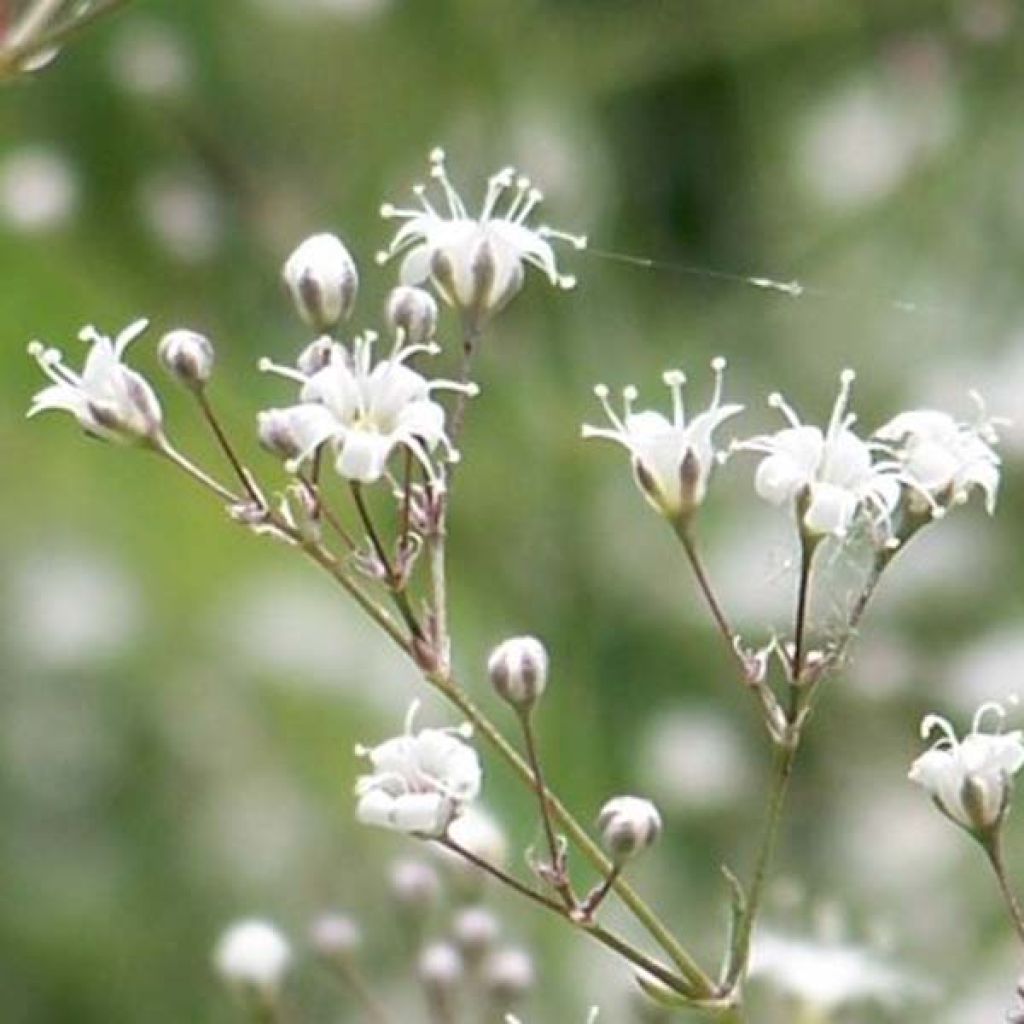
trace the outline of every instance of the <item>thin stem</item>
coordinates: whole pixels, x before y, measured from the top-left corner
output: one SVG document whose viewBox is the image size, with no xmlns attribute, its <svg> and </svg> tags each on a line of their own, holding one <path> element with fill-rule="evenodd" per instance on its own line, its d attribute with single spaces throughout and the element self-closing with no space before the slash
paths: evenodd
<svg viewBox="0 0 1024 1024">
<path fill-rule="evenodd" d="M 221 424 L 203 387 L 191 388 L 203 415 L 220 447 L 246 492 L 255 504 L 263 505 L 263 498 L 253 480 L 251 473 L 244 467 Z"/>
<path fill-rule="evenodd" d="M 331 958 L 329 963 L 337 977 L 350 991 L 362 1008 L 367 1019 L 375 1024 L 390 1024 L 389 1015 L 374 994 L 362 973 L 354 962 L 345 956 Z"/>
<path fill-rule="evenodd" d="M 338 517 L 327 503 L 317 482 L 299 474 L 298 478 L 310 499 L 314 502 L 316 514 L 323 517 L 350 551 L 356 550 L 356 544 Z"/>
<path fill-rule="evenodd" d="M 36 0 L 19 21 L 14 24 L 6 38 L 2 40 L 4 50 L 13 49 L 28 43 L 51 23 L 65 4 L 65 0 Z"/>
<path fill-rule="evenodd" d="M 581 914 L 585 917 L 589 917 L 593 915 L 611 891 L 620 874 L 624 867 L 624 863 L 616 863 L 605 879 L 586 899 L 580 909 Z"/>
<path fill-rule="evenodd" d="M 727 980 L 730 985 L 735 985 L 743 978 L 748 966 L 751 942 L 755 923 L 763 900 L 770 864 L 774 851 L 799 744 L 799 733 L 791 743 L 777 748 L 776 760 L 768 802 L 768 811 L 757 855 L 745 913 L 736 932 L 732 961 L 733 967 L 732 976 Z"/>
<path fill-rule="evenodd" d="M 673 961 L 697 997 L 710 998 L 716 993 L 714 983 L 662 922 L 656 913 L 623 877 L 619 877 L 612 888 L 637 920 Z M 424 678 L 462 712 L 495 751 L 526 785 L 533 787 L 535 780 L 529 765 L 452 677 L 441 672 L 426 672 Z M 598 872 L 607 877 L 614 865 L 565 806 L 550 789 L 545 789 L 545 796 L 552 815 L 571 841 Z"/>
<path fill-rule="evenodd" d="M 691 528 L 687 525 L 675 522 L 674 529 L 681 542 L 699 588 L 715 623 L 730 651 L 738 659 L 745 677 L 749 668 L 739 648 L 738 635 L 731 625 L 723 609 L 716 596 L 696 546 Z"/>
<path fill-rule="evenodd" d="M 1006 869 L 1001 830 L 997 826 L 991 837 L 981 844 L 994 871 L 1007 911 L 1019 940 L 1024 944 L 1024 912 L 1019 899 L 1010 882 Z"/>
<path fill-rule="evenodd" d="M 423 632 L 405 593 L 399 587 L 398 578 L 376 529 L 362 493 L 362 485 L 352 480 L 350 488 L 359 516 L 376 555 L 384 569 L 387 577 L 388 588 L 396 607 L 414 638 L 423 639 Z"/>
<path fill-rule="evenodd" d="M 462 351 L 460 363 L 459 382 L 463 386 L 469 383 L 473 362 L 482 338 L 483 330 L 478 315 L 468 314 L 463 320 Z M 469 398 L 464 389 L 460 390 L 457 394 L 449 426 L 449 437 L 453 446 L 456 446 L 464 425 Z"/>
<path fill-rule="evenodd" d="M 518 715 L 523 732 L 529 763 L 534 781 L 532 787 L 537 795 L 541 817 L 548 845 L 552 875 L 551 884 L 559 893 L 567 908 L 572 910 L 576 905 L 576 900 L 565 869 L 565 858 L 560 848 L 553 824 L 547 798 L 547 788 L 543 776 L 531 711 L 525 710 Z"/>
<path fill-rule="evenodd" d="M 239 504 L 241 500 L 239 496 L 235 494 L 193 463 L 175 448 L 166 437 L 161 437 L 156 442 L 153 450 L 166 458 L 178 468 L 190 476 L 221 499 L 233 505 Z"/>
<path fill-rule="evenodd" d="M 489 862 L 447 837 L 437 839 L 440 844 L 473 864 L 496 880 L 538 905 L 569 921 L 654 977 L 673 990 L 688 996 L 693 995 L 688 985 L 673 973 L 622 938 L 597 924 L 572 918 L 567 910 L 560 903 L 535 891 L 497 866 Z"/>
<path fill-rule="evenodd" d="M 446 672 L 450 666 L 451 646 L 449 631 L 446 555 L 447 521 L 447 494 L 431 490 L 429 500 L 435 507 L 430 511 L 431 526 L 426 535 L 432 596 L 432 619 L 434 647 L 441 666 Z"/>
<path fill-rule="evenodd" d="M 801 547 L 801 561 L 794 629 L 793 650 L 791 669 L 793 687 L 799 687 L 804 666 L 806 639 L 807 616 L 814 554 L 818 546 L 818 539 L 802 534 Z M 792 713 L 790 717 L 794 721 Z"/>
<path fill-rule="evenodd" d="M 81 31 L 99 19 L 127 5 L 132 0 L 97 0 L 96 4 L 84 13 L 67 21 L 48 31 L 11 47 L 0 47 L 0 81 L 19 72 L 24 64 L 45 51 L 64 44 Z"/>
</svg>

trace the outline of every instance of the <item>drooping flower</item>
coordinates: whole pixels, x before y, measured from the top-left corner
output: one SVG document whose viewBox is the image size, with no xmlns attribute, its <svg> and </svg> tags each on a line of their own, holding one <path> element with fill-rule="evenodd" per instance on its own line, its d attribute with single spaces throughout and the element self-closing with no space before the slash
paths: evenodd
<svg viewBox="0 0 1024 1024">
<path fill-rule="evenodd" d="M 935 714 L 924 717 L 921 726 L 922 739 L 926 739 L 936 731 L 942 734 L 932 747 L 914 761 L 909 773 L 909 779 L 924 788 L 943 812 L 964 829 L 973 832 L 984 832 L 998 826 L 1006 810 L 1013 776 L 1024 766 L 1024 735 L 1019 729 L 1004 734 L 1001 730 L 1006 716 L 1004 708 L 995 702 L 982 704 L 975 714 L 970 732 L 959 741 L 950 722 Z M 996 718 L 996 729 L 990 733 L 984 730 L 985 720 L 990 715 Z"/>
<path fill-rule="evenodd" d="M 790 426 L 774 434 L 759 436 L 735 445 L 735 449 L 754 451 L 765 455 L 757 469 L 755 487 L 760 497 L 778 506 L 798 501 L 802 528 L 812 536 L 845 536 L 860 513 L 865 510 L 872 521 L 887 523 L 900 495 L 899 474 L 874 464 L 871 448 L 851 430 L 856 417 L 848 412 L 849 395 L 856 374 L 847 369 L 841 376 L 841 385 L 827 429 L 803 424 L 779 393 L 770 396 L 769 403 L 782 412 Z"/>
<path fill-rule="evenodd" d="M 80 375 L 64 364 L 62 352 L 36 341 L 31 343 L 28 351 L 52 383 L 34 396 L 28 413 L 30 417 L 47 410 L 61 410 L 71 413 L 87 433 L 100 439 L 125 443 L 156 443 L 161 436 L 162 411 L 155 393 L 142 375 L 124 365 L 121 360 L 128 345 L 146 330 L 149 322 L 143 319 L 132 323 L 112 340 L 89 325 L 80 332 L 79 338 L 91 346 Z"/>
<path fill-rule="evenodd" d="M 381 264 L 400 254 L 404 254 L 400 275 L 403 284 L 419 285 L 431 279 L 446 302 L 464 310 L 486 315 L 502 308 L 522 287 L 526 263 L 537 268 L 557 287 L 567 289 L 576 285 L 574 277 L 560 273 L 551 240 L 563 240 L 582 250 L 587 240 L 545 226 L 531 227 L 527 221 L 544 196 L 526 177 L 519 176 L 510 166 L 491 176 L 480 212 L 473 216 L 447 176 L 444 151 L 436 148 L 430 155 L 430 175 L 441 189 L 448 209 L 440 210 L 429 201 L 426 185 L 416 185 L 413 190 L 420 206 L 405 210 L 386 203 L 381 209 L 383 218 L 403 221 L 387 249 L 377 255 Z M 513 197 L 502 212 L 497 211 L 502 198 L 511 189 Z"/>
<path fill-rule="evenodd" d="M 461 810 L 479 795 L 483 771 L 476 752 L 465 740 L 473 733 L 468 725 L 453 729 L 423 729 L 414 733 L 413 728 L 418 702 L 413 702 L 407 716 L 404 734 L 372 748 L 357 747 L 357 754 L 369 760 L 373 771 L 358 778 L 355 791 L 358 798 L 357 817 L 360 822 L 406 832 L 437 836 L 443 835 Z"/>
<path fill-rule="evenodd" d="M 991 446 L 998 442 L 997 422 L 986 417 L 980 398 L 974 395 L 979 407 L 979 418 L 973 423 L 961 423 L 945 412 L 925 409 L 901 413 L 877 431 L 876 437 L 887 446 L 911 487 L 910 496 L 919 498 L 925 507 L 937 511 L 950 505 L 964 503 L 976 487 L 983 492 L 988 513 L 994 513 L 1000 478 L 1000 459 Z"/>
<path fill-rule="evenodd" d="M 263 360 L 260 368 L 301 383 L 300 403 L 287 408 L 266 410 L 260 414 L 260 435 L 266 445 L 286 457 L 294 467 L 311 457 L 319 446 L 327 442 L 333 451 L 335 468 L 344 478 L 361 483 L 373 483 L 384 475 L 389 457 L 397 447 L 404 446 L 414 455 L 431 478 L 437 477 L 430 455 L 441 445 L 451 460 L 457 458 L 445 431 L 445 409 L 430 397 L 434 391 L 445 389 L 475 395 L 477 386 L 444 380 L 428 380 L 404 363 L 415 353 L 437 351 L 433 345 L 396 346 L 389 357 L 374 364 L 371 352 L 377 336 L 370 332 L 354 340 L 351 354 L 339 344 L 331 348 L 326 366 L 311 374 Z"/>
<path fill-rule="evenodd" d="M 703 502 L 716 457 L 713 445 L 713 431 L 726 420 L 743 410 L 739 404 L 721 404 L 725 361 L 720 358 L 711 361 L 716 383 L 709 408 L 687 422 L 682 395 L 686 375 L 677 370 L 665 372 L 663 378 L 672 395 L 673 412 L 671 420 L 659 412 L 648 410 L 634 412 L 633 405 L 637 397 L 637 389 L 630 387 L 623 390 L 624 415 L 619 416 L 608 401 L 608 388 L 600 384 L 595 390 L 612 424 L 612 429 L 583 425 L 583 438 L 603 438 L 619 443 L 629 451 L 638 486 L 652 506 L 669 519 L 675 520 L 690 514 Z"/>
</svg>

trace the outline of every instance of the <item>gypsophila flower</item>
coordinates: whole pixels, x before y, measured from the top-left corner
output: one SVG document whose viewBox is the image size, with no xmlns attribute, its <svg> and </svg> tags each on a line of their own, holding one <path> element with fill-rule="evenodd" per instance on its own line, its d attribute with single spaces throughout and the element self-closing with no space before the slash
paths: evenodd
<svg viewBox="0 0 1024 1024">
<path fill-rule="evenodd" d="M 586 247 L 586 239 L 543 226 L 531 227 L 527 221 L 543 197 L 540 191 L 512 168 L 506 168 L 489 178 L 486 195 L 479 214 L 472 216 L 446 174 L 444 151 L 435 148 L 430 157 L 430 175 L 444 195 L 448 210 L 441 212 L 428 200 L 426 185 L 416 185 L 413 190 L 421 206 L 405 210 L 386 203 L 381 209 L 383 218 L 404 221 L 386 250 L 377 255 L 381 264 L 399 254 L 404 254 L 399 277 L 404 285 L 419 285 L 431 279 L 446 302 L 466 311 L 485 315 L 501 309 L 522 287 L 525 263 L 538 268 L 554 286 L 567 289 L 575 286 L 575 278 L 559 272 L 551 240 L 565 240 L 578 249 Z M 513 197 L 505 209 L 498 213 L 499 202 L 511 188 Z"/>
<path fill-rule="evenodd" d="M 362 823 L 431 836 L 440 836 L 466 805 L 477 797 L 481 789 L 482 771 L 476 751 L 465 741 L 473 732 L 467 724 L 454 729 L 424 729 L 414 733 L 412 729 L 419 702 L 413 702 L 407 716 L 404 735 L 389 740 L 373 748 L 357 747 L 357 754 L 370 760 L 373 772 L 358 778 L 355 791 L 358 798 L 357 817 Z"/>
<path fill-rule="evenodd" d="M 377 336 L 369 332 L 355 339 L 351 354 L 339 344 L 331 348 L 327 365 L 311 374 L 262 359 L 260 369 L 278 374 L 301 384 L 300 405 L 264 411 L 259 415 L 259 432 L 263 443 L 287 459 L 295 470 L 325 442 L 333 449 L 335 470 L 343 477 L 361 483 L 374 483 L 385 474 L 388 459 L 396 448 L 404 445 L 421 464 L 431 479 L 438 478 L 430 455 L 440 446 L 450 460 L 458 459 L 445 432 L 445 409 L 430 397 L 437 390 L 452 390 L 475 396 L 477 386 L 445 380 L 428 380 L 404 363 L 416 353 L 437 351 L 433 345 L 395 346 L 388 358 L 373 364 L 373 347 Z"/>
<path fill-rule="evenodd" d="M 983 491 L 987 513 L 994 513 L 1000 478 L 1000 459 L 991 446 L 999 442 L 996 427 L 1002 422 L 986 417 L 980 397 L 972 393 L 979 407 L 979 414 L 975 423 L 960 423 L 947 413 L 935 410 L 915 410 L 899 414 L 876 432 L 876 437 L 886 444 L 909 484 L 910 500 L 917 499 L 922 511 L 940 512 L 948 505 L 965 503 L 975 487 Z"/>
<path fill-rule="evenodd" d="M 711 364 L 715 377 L 714 391 L 709 408 L 687 422 L 682 393 L 686 378 L 680 370 L 668 371 L 662 376 L 672 395 L 673 412 L 671 421 L 661 413 L 652 410 L 634 411 L 637 390 L 630 386 L 623 390 L 624 414 L 620 417 L 609 403 L 609 389 L 602 384 L 594 390 L 613 425 L 612 429 L 583 425 L 583 438 L 603 438 L 622 444 L 630 453 L 637 484 L 652 506 L 669 519 L 676 520 L 689 515 L 703 502 L 716 457 L 713 445 L 713 431 L 726 420 L 742 411 L 742 405 L 721 403 L 725 360 L 717 357 Z"/>
<path fill-rule="evenodd" d="M 973 719 L 971 731 L 959 741 L 950 722 L 934 713 L 925 717 L 920 725 L 923 740 L 937 731 L 942 735 L 931 748 L 914 761 L 908 777 L 929 792 L 939 808 L 956 823 L 968 831 L 986 832 L 999 825 L 1007 809 L 1013 776 L 1024 766 L 1024 737 L 1019 729 L 1004 734 L 1001 730 L 1007 714 L 998 703 L 987 702 L 978 709 Z M 996 718 L 996 728 L 990 732 L 984 730 L 986 719 L 990 715 Z"/>
<path fill-rule="evenodd" d="M 70 412 L 87 433 L 100 439 L 129 443 L 156 443 L 161 437 L 162 411 L 155 393 L 142 375 L 124 365 L 121 360 L 128 345 L 146 330 L 149 322 L 143 319 L 132 323 L 112 340 L 89 325 L 80 332 L 79 338 L 91 346 L 80 374 L 67 367 L 59 350 L 35 341 L 30 344 L 28 351 L 52 383 L 34 396 L 28 413 L 30 417 L 47 410 L 60 410 Z"/>
<path fill-rule="evenodd" d="M 648 800 L 632 796 L 618 796 L 606 802 L 599 813 L 597 824 L 603 844 L 614 860 L 621 863 L 652 845 L 660 836 L 662 829 L 661 817 L 655 805 Z"/>
<path fill-rule="evenodd" d="M 733 446 L 737 450 L 747 450 L 765 454 L 757 470 L 755 484 L 759 496 L 776 505 L 797 502 L 802 529 L 812 536 L 845 537 L 860 512 L 866 511 L 871 522 L 887 524 L 900 496 L 899 477 L 891 469 L 874 465 L 870 447 L 850 430 L 857 417 L 848 412 L 849 395 L 856 374 L 847 369 L 842 373 L 839 393 L 826 431 L 802 423 L 780 394 L 773 394 L 768 402 L 783 413 L 790 426 L 774 434 L 759 436 Z"/>
<path fill-rule="evenodd" d="M 245 990 L 251 990 L 265 998 L 273 997 L 279 988 L 291 963 L 291 949 L 286 939 L 274 925 L 260 920 L 247 920 L 235 924 L 226 931 L 219 941 L 214 954 L 214 965 L 218 973 L 227 984 Z"/>
</svg>

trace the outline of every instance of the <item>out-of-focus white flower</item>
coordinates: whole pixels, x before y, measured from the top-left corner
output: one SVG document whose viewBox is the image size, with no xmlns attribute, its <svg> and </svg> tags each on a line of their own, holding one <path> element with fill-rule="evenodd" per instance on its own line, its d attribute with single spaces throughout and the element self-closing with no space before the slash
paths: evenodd
<svg viewBox="0 0 1024 1024">
<path fill-rule="evenodd" d="M 735 445 L 734 449 L 760 452 L 766 456 L 758 467 L 755 483 L 757 494 L 776 506 L 798 501 L 802 528 L 813 536 L 845 536 L 859 513 L 866 509 L 874 521 L 887 524 L 900 495 L 900 485 L 896 474 L 873 466 L 871 448 L 850 430 L 857 417 L 847 412 L 850 392 L 856 374 L 847 369 L 841 376 L 841 385 L 827 430 L 802 424 L 796 414 L 779 394 L 773 394 L 768 402 L 783 413 L 791 426 L 771 435 L 763 435 Z"/>
<path fill-rule="evenodd" d="M 709 811 L 727 807 L 740 798 L 750 783 L 751 767 L 741 738 L 725 717 L 702 708 L 657 714 L 641 746 L 643 752 L 641 766 L 646 786 L 661 804 L 689 811 Z"/>
<path fill-rule="evenodd" d="M 874 1003 L 896 1009 L 929 996 L 932 988 L 914 976 L 893 967 L 888 961 L 867 948 L 847 943 L 815 941 L 762 930 L 754 941 L 751 957 L 750 973 L 752 978 L 762 978 L 776 990 L 795 999 L 804 1007 L 829 1015 L 847 1007 L 865 1003 Z"/>
<path fill-rule="evenodd" d="M 169 257 L 182 263 L 191 265 L 200 264 L 214 256 L 222 242 L 224 226 L 223 211 L 217 196 L 207 181 L 194 175 L 173 171 L 156 174 L 142 183 L 138 200 L 142 219 L 155 241 Z"/>
<path fill-rule="evenodd" d="M 390 874 L 390 887 L 396 901 L 404 911 L 423 916 L 437 903 L 441 890 L 440 880 L 434 868 L 423 861 L 407 859 L 403 859 L 393 865 Z"/>
<path fill-rule="evenodd" d="M 43 145 L 28 145 L 7 153 L 0 162 L 0 218 L 9 228 L 24 234 L 40 234 L 63 227 L 74 213 L 78 198 L 78 184 L 66 159 L 56 151 Z"/>
<path fill-rule="evenodd" d="M 1002 706 L 993 702 L 982 704 L 975 714 L 970 733 L 959 741 L 950 722 L 937 715 L 926 715 L 921 724 L 921 737 L 927 739 L 935 730 L 942 734 L 931 748 L 914 761 L 908 777 L 927 791 L 942 811 L 967 831 L 983 833 L 997 827 L 1004 816 L 1010 795 L 1012 778 L 1024 764 L 1024 734 L 1018 729 L 1005 734 L 1001 731 L 1006 715 Z M 994 732 L 984 732 L 985 719 L 990 715 L 994 716 L 997 724 Z"/>
<path fill-rule="evenodd" d="M 175 97 L 187 89 L 193 74 L 192 60 L 180 37 L 172 28 L 155 20 L 137 19 L 126 23 L 115 37 L 110 54 L 110 71 L 115 83 L 126 91 L 147 99 L 163 99 Z"/>
<path fill-rule="evenodd" d="M 488 956 L 481 967 L 480 975 L 483 987 L 489 998 L 501 1009 L 509 1008 L 522 1000 L 534 986 L 536 981 L 536 972 L 533 959 L 525 950 L 512 947 L 496 950 Z"/>
<path fill-rule="evenodd" d="M 284 264 L 282 276 L 290 292 L 297 311 L 304 321 L 321 333 L 328 333 L 351 314 L 358 291 L 359 278 L 355 262 L 343 242 L 335 234 L 321 233 L 307 238 L 293 251 Z"/>
<path fill-rule="evenodd" d="M 446 302 L 462 309 L 484 315 L 500 310 L 520 289 L 524 279 L 524 263 L 538 268 L 555 287 L 572 288 L 576 279 L 559 271 L 551 239 L 563 240 L 582 250 L 587 240 L 545 226 L 531 227 L 527 221 L 544 196 L 526 177 L 518 176 L 515 168 L 506 168 L 491 176 L 481 211 L 473 217 L 446 174 L 444 150 L 436 149 L 431 153 L 431 178 L 438 182 L 448 208 L 442 213 L 428 200 L 426 185 L 416 185 L 413 190 L 421 206 L 406 210 L 387 203 L 380 208 L 383 218 L 404 221 L 386 250 L 377 255 L 381 264 L 404 252 L 400 275 L 403 284 L 417 285 L 431 279 Z M 503 195 L 513 188 L 513 198 L 501 214 L 496 211 Z"/>
<path fill-rule="evenodd" d="M 245 991 L 252 991 L 265 998 L 274 998 L 284 979 L 292 960 L 291 948 L 283 935 L 272 923 L 260 920 L 246 920 L 231 926 L 221 937 L 214 954 L 214 965 L 218 973 L 227 984 Z"/>
<path fill-rule="evenodd" d="M 620 417 L 610 405 L 608 387 L 601 385 L 594 389 L 612 423 L 613 429 L 583 425 L 583 437 L 608 439 L 623 445 L 630 453 L 637 484 L 651 505 L 662 514 L 673 520 L 690 515 L 704 500 L 709 479 L 716 459 L 712 437 L 714 430 L 726 420 L 742 411 L 742 405 L 721 403 L 725 359 L 717 358 L 711 364 L 716 379 L 710 407 L 687 423 L 682 394 L 686 376 L 679 370 L 665 372 L 664 381 L 671 391 L 673 407 L 672 420 L 653 410 L 634 412 L 633 405 L 637 397 L 637 390 L 631 386 L 623 390 L 624 415 Z"/>
<path fill-rule="evenodd" d="M 346 960 L 358 949 L 362 942 L 362 932 L 357 922 L 351 916 L 335 913 L 327 913 L 316 918 L 310 928 L 310 944 L 317 954 L 329 960 Z"/>
<path fill-rule="evenodd" d="M 61 410 L 71 413 L 87 433 L 101 439 L 121 442 L 156 443 L 161 436 L 162 414 L 158 399 L 146 379 L 120 362 L 128 345 L 146 330 L 149 321 L 139 320 L 128 326 L 113 339 L 101 334 L 93 327 L 86 327 L 78 334 L 81 340 L 91 345 L 81 375 L 64 365 L 62 352 L 34 340 L 29 347 L 29 353 L 53 383 L 35 395 L 28 413 L 30 417 L 47 410 Z"/>
<path fill-rule="evenodd" d="M 287 457 L 295 467 L 313 455 L 319 446 L 329 442 L 334 454 L 334 467 L 341 476 L 353 481 L 372 484 L 384 475 L 388 459 L 397 446 L 405 446 L 433 480 L 438 477 L 430 456 L 441 445 L 450 460 L 458 459 L 445 432 L 445 409 L 430 397 L 435 390 L 452 390 L 475 396 L 476 386 L 442 379 L 428 380 L 404 364 L 407 359 L 419 352 L 436 352 L 435 346 L 414 345 L 395 348 L 389 357 L 373 365 L 372 352 L 376 336 L 369 332 L 355 339 L 351 356 L 340 344 L 332 348 L 328 365 L 310 375 L 262 359 L 260 368 L 301 383 L 300 404 L 286 408 L 269 410 L 260 414 L 260 437 L 267 446 Z"/>
<path fill-rule="evenodd" d="M 373 748 L 357 747 L 357 754 L 370 760 L 373 772 L 358 778 L 355 791 L 358 798 L 357 817 L 362 823 L 431 836 L 442 836 L 462 809 L 479 795 L 482 778 L 481 764 L 475 750 L 465 741 L 473 732 L 468 725 L 453 729 L 424 729 L 414 733 L 413 728 L 418 702 L 413 702 L 407 716 L 404 735 L 389 740 Z"/>
<path fill-rule="evenodd" d="M 986 508 L 990 515 L 994 512 L 1000 477 L 1000 459 L 991 446 L 998 442 L 997 423 L 984 415 L 984 408 L 979 397 L 974 395 L 980 410 L 975 423 L 961 423 L 945 412 L 923 409 L 899 414 L 875 433 L 879 440 L 893 445 L 893 455 L 905 478 L 912 485 L 911 500 L 917 494 L 926 506 L 936 511 L 952 504 L 964 503 L 976 487 L 984 492 Z"/>
</svg>

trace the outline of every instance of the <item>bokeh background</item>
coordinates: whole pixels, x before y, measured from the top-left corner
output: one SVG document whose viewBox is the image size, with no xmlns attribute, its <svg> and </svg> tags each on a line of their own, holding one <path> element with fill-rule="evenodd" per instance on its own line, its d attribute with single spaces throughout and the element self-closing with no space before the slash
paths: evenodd
<svg viewBox="0 0 1024 1024">
<path fill-rule="evenodd" d="M 227 922 L 256 912 L 277 919 L 301 946 L 309 918 L 325 908 L 343 908 L 363 924 L 367 971 L 409 1019 L 422 1019 L 387 882 L 390 861 L 411 851 L 403 840 L 352 823 L 353 744 L 395 733 L 417 681 L 337 592 L 287 550 L 248 535 L 154 459 L 80 439 L 70 421 L 22 419 L 40 375 L 23 351 L 34 336 L 69 349 L 86 321 L 113 332 L 142 314 L 155 324 L 135 363 L 156 375 L 154 338 L 175 325 L 204 329 L 219 346 L 214 398 L 261 472 L 276 468 L 251 442 L 254 410 L 284 400 L 282 385 L 255 372 L 261 354 L 288 361 L 306 340 L 278 284 L 281 260 L 306 233 L 329 228 L 345 237 L 364 271 L 356 326 L 374 325 L 394 272 L 372 263 L 390 233 L 376 210 L 424 175 L 429 148 L 444 143 L 458 184 L 475 195 L 488 172 L 514 161 L 545 188 L 544 220 L 590 236 L 594 249 L 659 260 L 651 269 L 591 252 L 563 258 L 581 284 L 564 295 L 533 279 L 486 339 L 459 486 L 452 543 L 457 661 L 481 701 L 490 701 L 481 669 L 488 647 L 512 632 L 536 632 L 549 643 L 556 671 L 541 725 L 550 779 L 585 819 L 612 793 L 637 790 L 658 800 L 669 825 L 662 849 L 638 869 L 639 882 L 709 963 L 723 942 L 726 903 L 718 865 L 748 870 L 771 756 L 754 711 L 708 626 L 671 535 L 636 495 L 621 451 L 579 441 L 579 424 L 601 420 L 591 385 L 636 383 L 654 401 L 665 366 L 684 366 L 700 403 L 712 354 L 730 358 L 729 393 L 748 403 L 747 431 L 773 423 L 764 399 L 779 388 L 810 416 L 826 416 L 842 366 L 859 369 L 855 403 L 867 428 L 901 408 L 938 400 L 968 416 L 967 388 L 982 390 L 993 413 L 1017 417 L 1024 380 L 1024 127 L 1020 117 L 1022 14 L 1014 0 L 673 0 L 140 0 L 72 45 L 53 66 L 0 94 L 0 300 L 4 335 L 0 435 L 5 497 L 0 510 L 0 1017 L 13 1023 L 233 1021 L 238 1012 L 210 975 L 210 948 Z M 997 1022 L 1009 1004 L 1020 961 L 980 858 L 905 781 L 922 712 L 939 709 L 963 726 L 981 699 L 1009 697 L 1024 674 L 1021 431 L 1009 429 L 1000 511 L 960 510 L 898 561 L 867 621 L 855 661 L 825 699 L 799 773 L 766 926 L 778 934 L 865 946 L 903 973 L 909 1006 L 795 1007 L 767 977 L 754 983 L 756 1020 Z M 786 621 L 792 598 L 792 539 L 782 518 L 753 498 L 749 464 L 736 459 L 722 473 L 701 525 L 709 563 L 730 611 L 753 640 Z M 628 973 L 561 929 L 491 893 L 510 940 L 537 956 L 538 989 L 521 1010 L 527 1021 L 578 1020 L 597 1001 L 609 1022 L 633 1020 Z M 538 838 L 530 806 L 499 766 L 491 766 L 485 796 L 518 850 Z M 355 1009 L 307 959 L 292 991 L 307 1020 L 359 1020 Z M 161 390 L 175 436 L 212 467 L 218 462 L 182 393 Z M 801 298 L 742 282 L 749 274 L 805 284 Z M 840 583 L 819 602 L 816 621 L 826 629 L 844 595 Z M 1010 859 L 1024 877 L 1024 825 L 1012 823 Z"/>
</svg>

